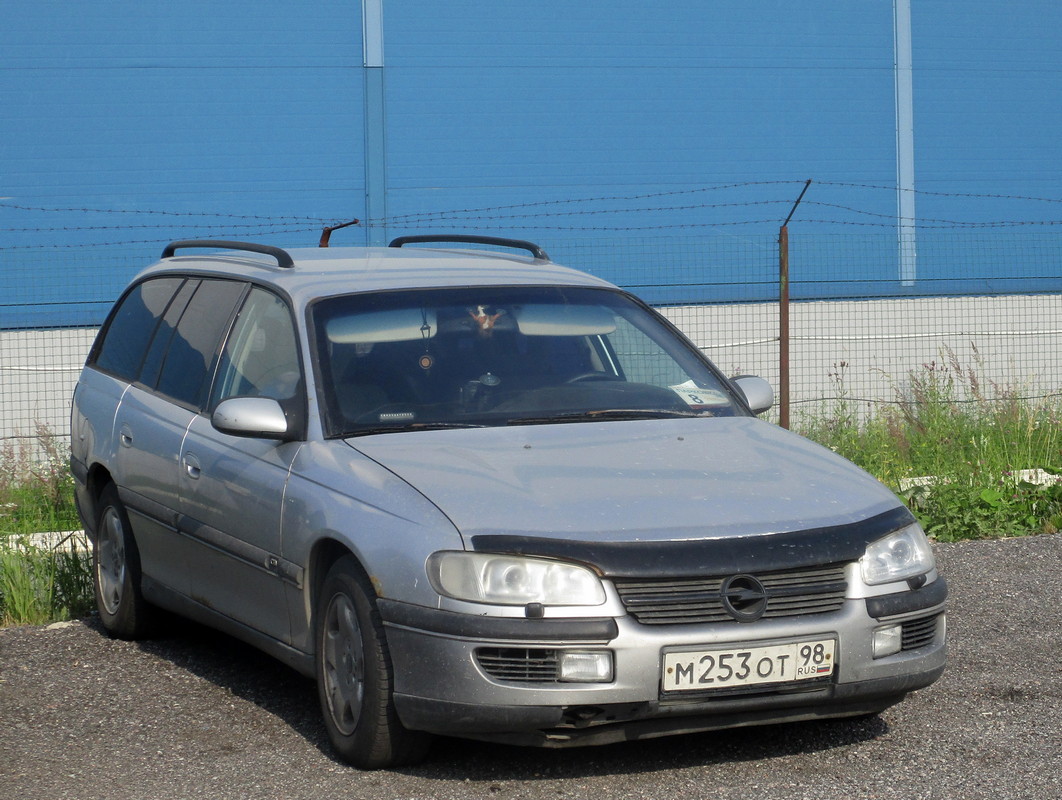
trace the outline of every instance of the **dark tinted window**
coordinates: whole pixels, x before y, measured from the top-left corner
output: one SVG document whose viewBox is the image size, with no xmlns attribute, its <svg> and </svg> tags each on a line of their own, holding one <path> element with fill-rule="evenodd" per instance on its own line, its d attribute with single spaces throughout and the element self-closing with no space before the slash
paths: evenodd
<svg viewBox="0 0 1062 800">
<path fill-rule="evenodd" d="M 145 356 L 139 375 L 139 380 L 148 386 L 153 387 L 158 379 L 163 361 L 179 320 L 189 300 L 201 282 L 197 280 L 187 280 L 177 293 L 157 327 L 155 334 Z"/>
<path fill-rule="evenodd" d="M 429 427 L 594 422 L 616 419 L 654 419 L 731 416 L 744 413 L 725 380 L 693 347 L 658 316 L 623 293 L 603 289 L 551 287 L 477 287 L 352 295 L 324 299 L 311 306 L 329 435 L 353 435 Z"/>
<path fill-rule="evenodd" d="M 222 338 L 229 325 L 235 305 L 245 289 L 245 284 L 232 281 L 204 280 L 197 289 L 181 316 L 167 350 L 157 385 L 157 390 L 176 400 L 197 408 L 202 406 L 208 386 L 208 377 Z"/>
<path fill-rule="evenodd" d="M 128 380 L 134 380 L 138 373 L 146 351 L 158 324 L 177 288 L 182 283 L 182 278 L 162 278 L 141 283 L 129 292 L 112 315 L 101 342 L 97 345 L 94 363 L 99 368 Z"/>
</svg>

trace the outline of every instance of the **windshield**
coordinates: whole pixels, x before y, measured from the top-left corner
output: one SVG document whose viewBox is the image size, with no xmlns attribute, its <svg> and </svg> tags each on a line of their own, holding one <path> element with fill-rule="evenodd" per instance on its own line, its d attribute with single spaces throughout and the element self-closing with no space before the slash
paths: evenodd
<svg viewBox="0 0 1062 800">
<path fill-rule="evenodd" d="M 343 436 L 422 428 L 482 426 L 685 416 L 728 416 L 743 413 L 719 375 L 691 345 L 629 296 L 611 290 L 547 287 L 488 287 L 410 291 L 340 296 L 318 301 L 311 309 L 328 435 Z"/>
</svg>

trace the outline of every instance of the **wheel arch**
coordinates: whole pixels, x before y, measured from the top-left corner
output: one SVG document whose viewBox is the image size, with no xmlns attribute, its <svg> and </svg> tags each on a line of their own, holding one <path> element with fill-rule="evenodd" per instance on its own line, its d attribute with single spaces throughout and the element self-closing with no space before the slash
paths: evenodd
<svg viewBox="0 0 1062 800">
<path fill-rule="evenodd" d="M 309 630 L 313 630 L 315 612 L 321 590 L 329 571 L 335 563 L 345 556 L 350 556 L 360 572 L 371 584 L 378 598 L 379 592 L 377 583 L 371 580 L 361 560 L 351 548 L 334 536 L 324 536 L 314 544 L 310 554 L 306 578 L 305 611 Z"/>
<path fill-rule="evenodd" d="M 86 527 L 86 534 L 90 540 L 94 541 L 96 533 L 95 526 L 99 511 L 99 503 L 102 493 L 109 484 L 116 484 L 110 472 L 103 464 L 95 463 L 89 469 L 87 473 L 85 498 L 89 507 L 83 510 L 82 520 Z"/>
</svg>

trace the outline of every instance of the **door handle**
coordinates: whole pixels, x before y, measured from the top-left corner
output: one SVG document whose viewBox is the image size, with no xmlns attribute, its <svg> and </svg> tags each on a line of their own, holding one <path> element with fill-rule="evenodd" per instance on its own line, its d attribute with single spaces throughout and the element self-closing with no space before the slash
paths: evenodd
<svg viewBox="0 0 1062 800">
<path fill-rule="evenodd" d="M 119 440 L 122 447 L 131 447 L 133 443 L 133 437 L 131 429 L 127 425 L 123 425 L 120 431 Z"/>
<path fill-rule="evenodd" d="M 201 472 L 201 467 L 199 461 L 194 455 L 186 454 L 183 458 L 183 465 L 187 475 L 192 479 L 199 479 Z"/>
</svg>

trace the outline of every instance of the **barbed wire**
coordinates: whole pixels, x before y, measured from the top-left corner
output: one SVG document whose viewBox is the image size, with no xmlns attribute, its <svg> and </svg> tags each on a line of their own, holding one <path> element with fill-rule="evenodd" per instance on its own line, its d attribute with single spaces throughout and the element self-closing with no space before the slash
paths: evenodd
<svg viewBox="0 0 1062 800">
<path fill-rule="evenodd" d="M 489 215 L 477 216 L 472 219 L 489 221 L 501 219 L 523 219 L 549 217 L 578 216 L 589 216 L 611 214 L 649 213 L 663 211 L 675 211 L 777 205 L 790 204 L 790 200 L 761 200 L 735 203 L 708 203 L 658 207 L 650 207 L 611 209 L 598 209 L 532 213 Z M 404 220 L 406 224 L 436 220 L 427 218 L 414 220 Z M 385 220 L 394 224 L 401 217 L 390 217 Z M 445 219 L 464 219 L 456 214 Z"/>
<path fill-rule="evenodd" d="M 990 193 L 977 193 L 943 192 L 922 189 L 901 187 L 876 184 L 852 183 L 833 181 L 815 181 L 813 185 L 824 186 L 834 186 L 846 188 L 875 189 L 893 192 L 899 191 L 918 195 L 985 199 L 999 199 L 1029 201 L 1062 204 L 1062 199 L 1031 196 Z"/>
<path fill-rule="evenodd" d="M 660 224 L 639 226 L 634 225 L 590 226 L 528 224 L 513 225 L 477 224 L 481 228 L 487 230 L 509 230 L 514 229 L 583 232 L 640 232 L 756 225 L 779 225 L 781 221 L 776 218 L 725 220 L 710 222 Z M 967 223 L 954 223 L 944 220 L 916 226 L 916 228 L 937 230 L 954 228 L 971 230 L 1028 226 L 1052 227 L 1062 225 L 1062 220 L 1010 221 Z M 841 220 L 820 218 L 798 220 L 805 224 L 868 227 L 896 230 L 895 217 L 892 223 L 855 220 Z M 468 218 L 463 220 L 440 220 L 445 221 L 481 222 L 487 218 Z M 406 225 L 411 229 L 429 228 L 420 222 Z M 378 224 L 390 225 L 390 221 Z"/>
<path fill-rule="evenodd" d="M 140 225 L 106 226 L 74 226 L 6 228 L 0 228 L 0 233 L 46 233 L 115 230 L 157 230 L 161 227 L 157 225 L 140 224 Z M 273 228 L 282 228 L 289 229 L 289 223 L 285 222 L 250 224 L 249 223 L 201 225 L 195 225 L 197 230 L 238 230 L 242 229 L 258 231 L 264 231 Z M 317 230 L 316 226 L 313 230 Z"/>
<path fill-rule="evenodd" d="M 657 231 L 706 230 L 720 228 L 764 225 L 778 226 L 778 218 L 768 218 L 692 223 L 678 223 L 637 226 L 633 225 L 612 225 L 587 226 L 534 224 L 506 225 L 481 222 L 471 217 L 464 222 L 477 222 L 477 229 L 485 231 L 507 231 L 516 230 L 586 233 L 643 233 Z M 194 238 L 194 234 L 186 230 L 171 235 L 138 239 L 117 239 L 100 242 L 49 243 L 28 245 L 0 245 L 0 252 L 28 251 L 72 250 L 138 245 L 162 245 L 181 237 Z M 1041 220 L 1037 221 L 1005 221 L 963 224 L 930 224 L 914 226 L 922 230 L 969 230 L 1026 227 L 1052 228 L 1062 225 L 1062 220 Z M 799 220 L 805 224 L 868 228 L 895 231 L 895 224 L 853 220 L 817 219 Z M 295 227 L 271 226 L 266 229 L 242 231 L 250 235 L 270 235 L 292 233 L 320 233 L 321 227 Z M 404 225 L 407 230 L 428 230 L 438 225 L 417 223 Z M 56 228 L 56 232 L 78 229 Z"/>
<path fill-rule="evenodd" d="M 178 234 L 174 234 L 146 239 L 133 239 L 86 243 L 53 243 L 30 245 L 0 245 L 0 251 L 38 251 L 61 250 L 80 250 L 88 248 L 100 248 L 135 245 L 164 245 L 177 238 L 188 238 L 188 231 L 184 230 Z M 321 228 L 317 226 L 283 227 L 270 226 L 267 230 L 247 230 L 243 232 L 252 235 L 260 234 L 264 235 L 284 233 L 319 233 Z M 125 230 L 126 228 L 119 226 L 114 228 L 102 228 L 112 230 Z M 61 232 L 68 229 L 56 229 Z"/>
<path fill-rule="evenodd" d="M 513 229 L 581 233 L 638 233 L 780 225 L 780 219 L 762 216 L 698 221 L 601 224 L 596 225 L 562 224 L 561 219 L 659 214 L 792 205 L 792 197 L 719 202 L 629 205 L 650 199 L 679 198 L 745 189 L 795 188 L 806 183 L 800 179 L 735 182 L 651 192 L 573 197 L 457 209 L 415 212 L 365 220 L 362 225 L 418 230 L 446 224 L 474 225 L 481 230 Z M 13 226 L 0 228 L 0 233 L 44 235 L 155 230 L 160 234 L 153 238 L 134 238 L 86 243 L 0 244 L 0 251 L 45 250 L 159 244 L 195 231 L 237 231 L 250 236 L 315 232 L 336 221 L 332 218 L 298 215 L 272 216 L 221 212 L 36 205 L 0 200 L 0 209 L 51 214 L 93 214 L 172 218 L 204 221 L 175 229 L 159 224 Z M 796 218 L 800 225 L 876 228 L 894 230 L 903 220 L 894 215 L 809 197 L 802 204 L 839 212 L 852 217 Z M 1054 228 L 1062 224 L 1062 219 L 1011 219 L 978 221 L 923 217 L 905 221 L 915 229 L 948 229 L 967 230 L 1030 227 Z M 952 192 L 905 188 L 898 191 L 936 197 L 970 198 L 1061 204 L 1062 199 L 994 193 Z M 817 180 L 811 186 L 896 192 L 898 187 L 882 184 Z M 612 208 L 584 208 L 588 204 L 628 204 Z"/>
<path fill-rule="evenodd" d="M 419 212 L 388 217 L 386 221 L 399 222 L 413 220 L 423 216 L 495 212 L 523 208 L 531 208 L 575 203 L 629 201 L 643 200 L 653 198 L 678 196 L 739 188 L 746 188 L 777 185 L 803 185 L 804 181 L 779 180 L 777 181 L 754 181 L 723 184 L 686 189 L 626 195 L 599 196 L 583 198 L 570 198 L 467 209 L 433 212 Z"/>
<path fill-rule="evenodd" d="M 72 213 L 117 214 L 131 214 L 151 216 L 190 217 L 210 217 L 230 219 L 244 219 L 273 221 L 280 220 L 307 222 L 325 222 L 323 218 L 304 216 L 274 216 L 254 215 L 199 211 L 193 212 L 185 212 L 166 210 L 75 207 L 58 207 L 36 206 L 13 203 L 8 201 L 0 201 L 0 208 L 9 208 L 15 210 Z"/>
</svg>

